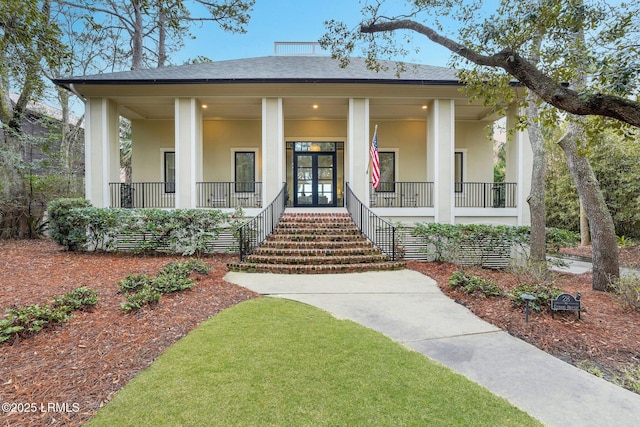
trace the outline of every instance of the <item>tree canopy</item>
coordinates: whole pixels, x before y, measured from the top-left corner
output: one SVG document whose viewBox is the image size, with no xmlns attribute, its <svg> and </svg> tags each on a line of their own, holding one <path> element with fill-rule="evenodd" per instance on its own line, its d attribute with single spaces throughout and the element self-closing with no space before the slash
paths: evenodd
<svg viewBox="0 0 640 427">
<path fill-rule="evenodd" d="M 356 49 L 360 48 L 371 64 L 386 54 L 396 54 L 405 50 L 390 34 L 403 31 L 423 36 L 455 53 L 453 64 L 469 71 L 477 81 L 495 81 L 499 71 L 504 83 L 514 78 L 535 93 L 548 104 L 567 112 L 578 115 L 593 115 L 611 118 L 640 128 L 640 104 L 637 100 L 639 67 L 638 55 L 640 46 L 637 41 L 640 22 L 639 6 L 623 2 L 614 5 L 600 0 L 501 1 L 495 10 L 488 9 L 487 2 L 476 0 L 415 0 L 409 3 L 409 9 L 402 16 L 385 16 L 385 1 L 379 1 L 363 8 L 364 19 L 356 28 L 350 29 L 343 23 L 335 20 L 326 22 L 328 31 L 320 42 L 345 64 Z M 569 87 L 579 69 L 584 69 L 590 77 L 587 85 L 579 90 Z M 538 54 L 540 62 L 529 61 L 532 45 L 542 31 L 544 35 Z M 586 29 L 584 42 L 574 36 L 584 25 Z"/>
</svg>

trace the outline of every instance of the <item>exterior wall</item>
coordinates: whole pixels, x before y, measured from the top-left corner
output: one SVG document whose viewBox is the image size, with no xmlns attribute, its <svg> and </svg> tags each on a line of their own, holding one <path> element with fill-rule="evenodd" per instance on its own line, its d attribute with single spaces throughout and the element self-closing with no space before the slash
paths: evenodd
<svg viewBox="0 0 640 427">
<path fill-rule="evenodd" d="M 414 121 L 371 121 L 370 129 L 374 129 L 376 124 L 378 124 L 378 141 L 379 151 L 396 151 L 396 180 L 408 182 L 414 181 L 419 182 L 427 181 L 426 120 L 424 122 Z"/>
<path fill-rule="evenodd" d="M 233 181 L 234 177 L 233 151 L 256 150 L 256 180 L 260 182 L 262 174 L 261 131 L 261 120 L 243 120 L 217 121 L 204 121 L 203 126 L 203 182 L 220 182 Z"/>
<path fill-rule="evenodd" d="M 455 129 L 455 150 L 465 152 L 463 159 L 463 180 L 466 182 L 493 182 L 493 145 L 491 141 L 487 139 L 487 133 L 486 126 L 491 123 L 485 122 L 457 122 Z"/>
<path fill-rule="evenodd" d="M 335 138 L 336 141 L 346 141 L 347 133 L 347 119 L 341 120 L 286 120 L 285 116 L 284 131 L 285 141 L 292 141 L 297 138 L 309 138 L 310 140 L 319 139 L 331 139 Z"/>
<path fill-rule="evenodd" d="M 132 181 L 137 182 L 158 182 L 162 181 L 162 154 L 163 150 L 170 151 L 175 151 L 174 141 L 175 137 L 174 125 L 174 121 L 164 120 L 149 121 L 141 120 L 136 120 L 131 122 L 132 130 Z"/>
<path fill-rule="evenodd" d="M 257 153 L 256 161 L 258 170 L 256 177 L 260 178 L 262 172 L 260 151 L 261 131 L 261 122 L 257 120 L 235 121 L 203 121 L 203 152 L 202 156 L 203 182 L 233 181 L 233 160 L 232 153 L 234 149 L 255 149 Z M 175 151 L 174 140 L 174 121 L 139 121 L 132 121 L 132 180 L 139 182 L 157 182 L 162 181 L 162 151 Z"/>
</svg>

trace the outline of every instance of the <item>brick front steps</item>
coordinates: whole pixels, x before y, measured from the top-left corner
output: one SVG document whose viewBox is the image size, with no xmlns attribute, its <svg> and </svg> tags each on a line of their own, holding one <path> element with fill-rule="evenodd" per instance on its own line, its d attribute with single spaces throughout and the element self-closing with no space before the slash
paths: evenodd
<svg viewBox="0 0 640 427">
<path fill-rule="evenodd" d="M 362 235 L 347 213 L 285 213 L 273 234 L 258 248 L 242 262 L 227 264 L 230 271 L 306 274 L 341 273 L 401 269 L 405 267 L 404 262 L 393 262 L 387 255 L 383 254 L 367 240 Z"/>
</svg>

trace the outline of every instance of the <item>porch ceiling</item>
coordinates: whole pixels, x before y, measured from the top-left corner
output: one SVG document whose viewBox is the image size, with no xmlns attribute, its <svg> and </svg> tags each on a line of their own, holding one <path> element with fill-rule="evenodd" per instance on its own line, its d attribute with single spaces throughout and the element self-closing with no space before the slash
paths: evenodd
<svg viewBox="0 0 640 427">
<path fill-rule="evenodd" d="M 285 119 L 294 120 L 332 120 L 341 119 L 345 120 L 348 116 L 348 98 L 325 98 L 319 97 L 313 98 L 295 97 L 284 99 L 283 104 Z M 222 98 L 202 97 L 198 99 L 205 107 L 202 111 L 204 120 L 260 120 L 262 112 L 262 98 L 249 97 L 243 98 Z M 390 98 L 376 98 L 370 100 L 370 115 L 372 119 L 405 120 L 425 120 L 428 114 L 428 106 L 433 100 L 405 98 L 398 99 Z M 156 120 L 172 120 L 174 116 L 174 97 L 131 98 L 119 97 L 114 99 L 120 107 L 120 115 L 133 120 L 139 119 Z M 491 110 L 480 103 L 468 104 L 467 99 L 456 99 L 455 104 L 456 120 L 494 120 L 498 118 Z M 427 105 L 427 109 L 422 108 Z"/>
</svg>

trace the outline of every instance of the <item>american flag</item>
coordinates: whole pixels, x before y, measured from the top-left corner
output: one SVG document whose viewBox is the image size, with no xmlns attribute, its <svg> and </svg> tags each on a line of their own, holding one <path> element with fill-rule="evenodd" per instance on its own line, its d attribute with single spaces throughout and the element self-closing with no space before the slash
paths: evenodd
<svg viewBox="0 0 640 427">
<path fill-rule="evenodd" d="M 370 149 L 370 153 L 372 169 L 372 186 L 376 189 L 378 189 L 380 185 L 380 166 L 378 150 L 377 135 L 377 125 L 376 125 L 373 138 Z"/>
</svg>

